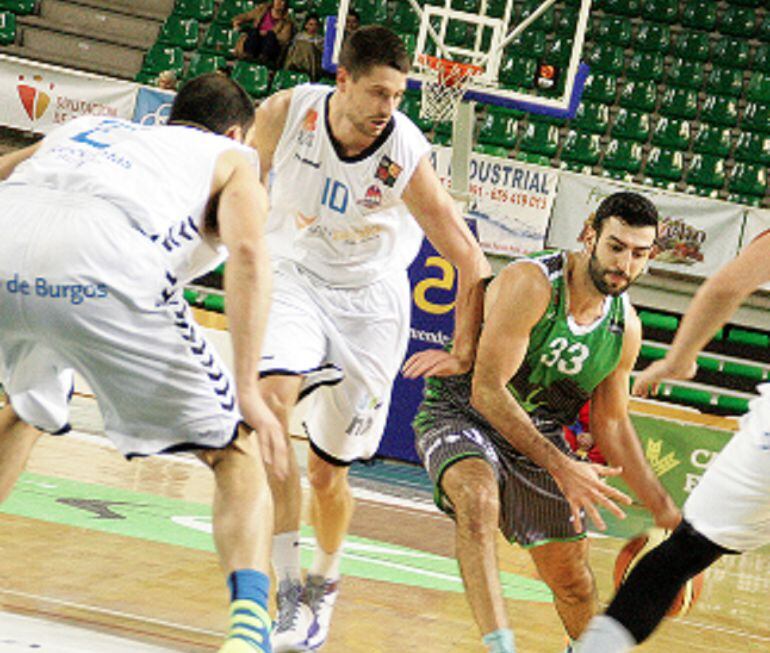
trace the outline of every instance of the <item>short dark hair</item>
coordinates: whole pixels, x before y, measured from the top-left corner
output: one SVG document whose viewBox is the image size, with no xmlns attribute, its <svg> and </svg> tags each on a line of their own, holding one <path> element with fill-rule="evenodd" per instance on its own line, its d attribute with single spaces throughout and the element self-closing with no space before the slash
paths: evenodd
<svg viewBox="0 0 770 653">
<path fill-rule="evenodd" d="M 410 70 L 410 59 L 404 43 L 396 33 L 385 27 L 377 25 L 370 25 L 360 28 L 354 32 L 344 41 L 339 58 L 339 64 L 349 72 L 354 79 L 369 72 L 372 67 L 379 65 L 391 67 L 405 74 Z"/>
<path fill-rule="evenodd" d="M 596 211 L 593 221 L 594 229 L 599 236 L 603 225 L 607 219 L 614 216 L 622 220 L 630 226 L 635 227 L 654 226 L 657 230 L 659 219 L 659 215 L 656 207 L 649 199 L 638 193 L 627 191 L 621 191 L 608 196 L 601 202 Z"/>
<path fill-rule="evenodd" d="M 246 132 L 254 120 L 254 103 L 246 91 L 236 82 L 225 75 L 215 72 L 201 75 L 190 80 L 183 85 L 174 100 L 168 122 L 169 124 L 190 123 L 207 129 L 217 134 L 223 134 L 234 125 L 238 125 Z"/>
</svg>

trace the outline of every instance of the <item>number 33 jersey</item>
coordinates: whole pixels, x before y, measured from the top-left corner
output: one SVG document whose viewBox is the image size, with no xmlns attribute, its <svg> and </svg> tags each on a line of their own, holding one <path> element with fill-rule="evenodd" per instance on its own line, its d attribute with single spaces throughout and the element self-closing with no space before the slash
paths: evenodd
<svg viewBox="0 0 770 653">
<path fill-rule="evenodd" d="M 408 211 L 401 197 L 420 159 L 429 152 L 429 144 L 418 128 L 404 115 L 396 111 L 388 125 L 371 146 L 355 156 L 345 156 L 332 136 L 328 119 L 328 111 L 332 90 L 327 86 L 307 84 L 294 87 L 286 123 L 274 154 L 270 190 L 271 208 L 268 230 L 270 250 L 275 258 L 290 259 L 334 287 L 357 287 L 373 283 L 396 271 L 405 271 L 418 251 L 422 238 L 422 231 Z"/>
<path fill-rule="evenodd" d="M 537 264 L 552 284 L 551 300 L 544 314 L 532 330 L 525 359 L 507 386 L 519 403 L 531 416 L 539 421 L 568 425 L 574 422 L 580 410 L 595 389 L 618 365 L 622 350 L 628 299 L 625 293 L 617 297 L 606 296 L 602 316 L 590 325 L 578 325 L 569 314 L 569 301 L 566 275 L 567 253 L 563 251 L 546 251 L 518 261 L 513 264 L 532 263 Z"/>
</svg>

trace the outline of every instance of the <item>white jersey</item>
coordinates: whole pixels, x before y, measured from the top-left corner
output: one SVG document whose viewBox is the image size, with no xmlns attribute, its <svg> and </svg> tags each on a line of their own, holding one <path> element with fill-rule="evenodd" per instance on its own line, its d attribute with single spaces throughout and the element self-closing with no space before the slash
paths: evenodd
<svg viewBox="0 0 770 653">
<path fill-rule="evenodd" d="M 328 122 L 328 102 L 333 90 L 329 86 L 307 84 L 294 87 L 286 123 L 274 154 L 270 193 L 271 207 L 268 229 L 269 245 L 274 258 L 290 259 L 334 287 L 358 287 L 372 283 L 397 270 L 405 270 L 417 254 L 422 240 L 422 231 L 408 211 L 401 197 L 420 159 L 429 152 L 430 146 L 420 130 L 404 115 L 397 111 L 381 136 L 361 154 L 351 157 L 342 157 L 335 148 Z"/>
<path fill-rule="evenodd" d="M 112 203 L 124 214 L 130 225 L 161 245 L 167 254 L 168 267 L 178 276 L 180 283 L 184 283 L 210 270 L 225 258 L 226 252 L 218 237 L 204 224 L 216 160 L 228 149 L 238 149 L 246 154 L 258 165 L 253 150 L 225 137 L 188 126 L 143 126 L 121 119 L 82 117 L 63 125 L 46 137 L 35 154 L 17 167 L 5 184 L 22 184 L 96 197 Z"/>
</svg>

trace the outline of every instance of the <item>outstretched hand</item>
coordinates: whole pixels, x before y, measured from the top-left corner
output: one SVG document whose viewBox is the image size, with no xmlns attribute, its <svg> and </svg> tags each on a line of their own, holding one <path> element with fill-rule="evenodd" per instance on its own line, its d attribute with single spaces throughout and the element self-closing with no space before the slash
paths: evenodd
<svg viewBox="0 0 770 653">
<path fill-rule="evenodd" d="M 667 357 L 653 363 L 637 375 L 634 381 L 632 389 L 632 393 L 637 396 L 646 397 L 656 394 L 660 386 L 661 382 L 665 379 L 688 379 L 694 377 L 697 371 L 697 364 L 693 362 L 682 365 L 676 364 Z"/>
<path fill-rule="evenodd" d="M 288 473 L 288 461 L 287 440 L 280 423 L 263 399 L 257 388 L 239 392 L 239 405 L 244 421 L 256 432 L 264 464 L 268 466 L 272 466 L 273 472 L 279 479 L 285 478 Z"/>
<path fill-rule="evenodd" d="M 412 355 L 405 363 L 402 368 L 402 372 L 405 377 L 412 379 L 421 377 L 458 375 L 471 370 L 472 363 L 460 359 L 452 353 L 442 349 L 426 349 Z"/>
<path fill-rule="evenodd" d="M 576 532 L 582 532 L 581 510 L 585 512 L 598 529 L 605 530 L 607 526 L 596 507 L 600 505 L 607 509 L 618 518 L 624 519 L 626 515 L 616 502 L 622 503 L 627 505 L 631 504 L 631 498 L 624 493 L 610 486 L 605 482 L 604 477 L 611 476 L 619 476 L 622 472 L 622 468 L 612 467 L 591 463 L 579 462 L 568 458 L 564 465 L 551 473 L 565 496 L 571 508 L 573 525 Z"/>
</svg>

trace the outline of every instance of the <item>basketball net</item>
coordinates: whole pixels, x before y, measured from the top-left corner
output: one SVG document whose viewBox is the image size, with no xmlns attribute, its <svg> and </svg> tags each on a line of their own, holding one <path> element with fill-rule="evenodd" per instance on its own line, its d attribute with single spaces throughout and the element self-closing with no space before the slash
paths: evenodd
<svg viewBox="0 0 770 653">
<path fill-rule="evenodd" d="M 468 87 L 469 82 L 472 77 L 481 74 L 482 70 L 480 66 L 440 58 L 421 53 L 418 57 L 418 67 L 422 76 L 420 117 L 438 122 L 445 122 L 453 120 L 460 102 Z"/>
</svg>

